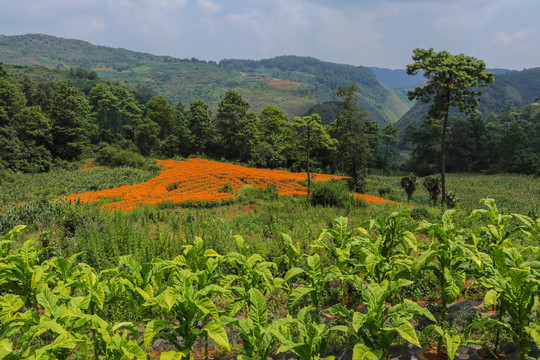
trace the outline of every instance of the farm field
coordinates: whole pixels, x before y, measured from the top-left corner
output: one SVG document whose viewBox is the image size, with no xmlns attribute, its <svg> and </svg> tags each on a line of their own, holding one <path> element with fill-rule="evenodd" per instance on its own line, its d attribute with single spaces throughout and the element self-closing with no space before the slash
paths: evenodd
<svg viewBox="0 0 540 360">
<path fill-rule="evenodd" d="M 347 348 L 357 357 L 383 359 L 401 343 L 445 348 L 449 355 L 460 346 L 472 341 L 491 351 L 517 358 L 519 351 L 507 352 L 506 343 L 517 343 L 522 355 L 528 352 L 528 343 L 537 341 L 536 297 L 540 290 L 540 266 L 536 259 L 538 240 L 539 179 L 525 176 L 449 174 L 447 187 L 459 195 L 459 210 L 447 212 L 431 205 L 427 192 L 419 185 L 409 207 L 398 177 L 370 176 L 369 191 L 375 197 L 385 188 L 385 197 L 398 203 L 382 203 L 357 200 L 331 207 L 313 205 L 305 196 L 304 174 L 252 169 L 230 164 L 192 158 L 186 161 L 161 161 L 161 173 L 101 168 L 78 171 L 51 173 L 35 182 L 24 176 L 0 184 L 4 203 L 0 215 L 0 234 L 4 234 L 0 256 L 0 300 L 2 323 L 10 327 L 0 339 L 0 356 L 16 349 L 13 359 L 37 358 L 41 351 L 57 359 L 105 358 L 110 359 L 142 359 L 205 358 L 205 345 L 209 339 L 208 357 L 246 355 L 252 358 L 265 358 L 283 352 L 311 360 Z M 479 305 L 459 314 L 441 310 L 460 299 Z M 185 196 L 197 183 L 207 187 L 205 193 L 189 199 Z M 78 179 L 63 183 L 61 192 L 52 190 L 59 177 Z M 315 178 L 319 184 L 337 177 L 318 174 Z M 21 223 L 27 226 L 7 233 Z M 69 202 L 57 197 L 69 194 Z M 152 197 L 135 197 L 146 192 Z M 496 198 L 480 203 L 480 198 Z"/>
</svg>

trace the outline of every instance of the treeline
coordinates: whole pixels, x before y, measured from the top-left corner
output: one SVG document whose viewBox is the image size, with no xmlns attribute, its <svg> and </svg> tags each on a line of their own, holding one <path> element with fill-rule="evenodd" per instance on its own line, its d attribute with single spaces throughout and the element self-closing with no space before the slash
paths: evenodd
<svg viewBox="0 0 540 360">
<path fill-rule="evenodd" d="M 519 109 L 509 100 L 499 114 L 491 114 L 484 120 L 476 116 L 468 119 L 456 118 L 451 119 L 448 137 L 446 165 L 448 172 L 480 172 L 493 173 L 508 172 L 540 175 L 540 97 L 534 102 Z M 409 144 L 413 154 L 405 165 L 405 169 L 415 172 L 422 176 L 438 172 L 440 164 L 440 142 L 442 127 L 440 123 L 427 118 L 419 129 L 409 124 L 402 142 Z"/>
<path fill-rule="evenodd" d="M 148 163 L 143 157 L 160 157 L 164 158 L 198 156 L 237 161 L 253 166 L 273 168 L 279 167 L 305 171 L 307 156 L 313 170 L 345 174 L 361 180 L 361 173 L 377 162 L 388 165 L 398 129 L 390 125 L 382 130 L 356 107 L 357 89 L 353 82 L 350 87 L 340 87 L 338 94 L 342 100 L 339 118 L 331 125 L 322 125 L 317 114 L 299 118 L 294 122 L 288 121 L 286 114 L 277 106 L 267 106 L 259 113 L 250 111 L 248 102 L 234 91 L 227 92 L 219 104 L 215 115 L 204 101 L 196 100 L 186 105 L 180 103 L 175 106 L 162 96 L 154 96 L 144 103 L 138 102 L 133 93 L 118 84 L 96 83 L 87 94 L 66 82 L 47 82 L 34 84 L 27 79 L 16 80 L 2 66 L 0 76 L 0 170 L 31 172 L 43 172 L 82 158 L 95 156 L 100 163 L 113 166 L 122 165 L 141 167 Z M 73 70 L 73 74 L 83 77 L 92 75 Z"/>
</svg>

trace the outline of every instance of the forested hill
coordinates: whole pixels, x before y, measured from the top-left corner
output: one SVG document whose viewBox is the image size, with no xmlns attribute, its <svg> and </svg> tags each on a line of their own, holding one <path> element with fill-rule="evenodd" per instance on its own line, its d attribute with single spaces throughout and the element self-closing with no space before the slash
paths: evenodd
<svg viewBox="0 0 540 360">
<path fill-rule="evenodd" d="M 504 71 L 495 71 L 495 81 L 487 87 L 481 89 L 482 94 L 478 108 L 484 118 L 488 116 L 492 113 L 498 114 L 506 106 L 507 102 L 512 101 L 514 106 L 519 109 L 530 104 L 540 97 L 540 67 L 517 71 L 512 71 L 504 73 Z M 429 104 L 419 102 L 412 107 L 396 124 L 402 134 L 409 124 L 413 124 L 416 127 L 420 127 L 427 114 Z M 456 116 L 460 115 L 454 110 L 452 115 Z"/>
<path fill-rule="evenodd" d="M 315 105 L 336 100 L 335 94 L 339 85 L 350 85 L 351 81 L 356 81 L 363 100 L 360 105 L 366 110 L 369 116 L 381 125 L 389 122 L 394 123 L 413 106 L 403 91 L 390 89 L 382 84 L 368 67 L 346 65 L 324 62 L 310 57 L 284 56 L 259 61 L 247 60 L 223 60 L 219 63 L 191 58 L 182 59 L 93 45 L 85 41 L 65 39 L 41 34 L 28 34 L 15 36 L 0 36 L 0 61 L 11 64 L 40 65 L 56 68 L 82 67 L 89 70 L 93 69 L 103 78 L 126 81 L 133 84 L 145 86 L 164 96 L 174 103 L 180 102 L 187 104 L 193 100 L 200 99 L 210 104 L 211 109 L 216 109 L 218 103 L 227 91 L 235 90 L 250 103 L 252 110 L 259 111 L 267 105 L 279 105 L 290 117 L 304 114 Z"/>
</svg>

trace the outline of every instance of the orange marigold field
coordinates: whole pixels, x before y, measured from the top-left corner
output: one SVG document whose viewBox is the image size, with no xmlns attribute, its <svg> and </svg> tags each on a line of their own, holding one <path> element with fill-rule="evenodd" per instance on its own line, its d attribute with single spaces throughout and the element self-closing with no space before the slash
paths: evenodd
<svg viewBox="0 0 540 360">
<path fill-rule="evenodd" d="M 275 186 L 279 195 L 292 196 L 305 196 L 308 189 L 297 182 L 306 180 L 306 173 L 294 173 L 287 171 L 250 168 L 243 166 L 197 158 L 184 161 L 168 160 L 157 160 L 162 169 L 158 176 L 148 181 L 142 183 L 105 190 L 68 195 L 67 199 L 72 201 L 93 202 L 108 199 L 113 201 L 103 206 L 111 209 L 127 211 L 144 204 L 156 205 L 162 202 L 182 203 L 188 201 L 195 203 L 204 202 L 216 202 L 234 199 L 236 194 L 246 185 L 252 185 L 258 187 L 264 187 L 270 184 Z M 327 174 L 312 174 L 317 181 L 326 181 L 343 177 Z M 363 194 L 357 194 L 357 196 L 371 202 L 393 202 L 380 198 Z M 222 192 L 226 184 L 230 184 L 233 192 Z"/>
</svg>

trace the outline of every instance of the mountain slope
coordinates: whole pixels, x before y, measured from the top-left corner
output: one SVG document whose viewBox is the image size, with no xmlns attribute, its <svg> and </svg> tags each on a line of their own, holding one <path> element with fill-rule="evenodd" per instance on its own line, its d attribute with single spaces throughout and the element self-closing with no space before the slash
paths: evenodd
<svg viewBox="0 0 540 360">
<path fill-rule="evenodd" d="M 535 101 L 540 95 L 540 67 L 518 71 L 497 71 L 495 77 L 495 81 L 486 87 L 481 89 L 482 94 L 478 108 L 482 117 L 486 117 L 492 113 L 499 113 L 508 101 L 512 101 L 517 108 L 523 107 Z M 426 116 L 429 108 L 429 104 L 418 102 L 395 124 L 402 134 L 410 123 L 417 127 L 421 126 L 423 120 Z M 455 109 L 451 109 L 451 116 L 461 116 Z"/>
<path fill-rule="evenodd" d="M 303 114 L 314 105 L 336 100 L 335 94 L 339 85 L 349 85 L 351 81 L 356 81 L 366 110 L 371 118 L 383 125 L 388 122 L 396 122 L 412 105 L 399 93 L 383 85 L 369 68 L 325 62 L 310 57 L 284 56 L 259 61 L 245 60 L 223 60 L 219 64 L 195 59 L 180 59 L 94 45 L 84 41 L 66 39 L 40 34 L 29 34 L 14 36 L 0 36 L 0 61 L 13 64 L 31 64 L 62 68 L 79 67 L 94 69 L 101 77 L 124 81 L 147 87 L 166 97 L 174 103 L 182 102 L 186 104 L 196 99 L 203 99 L 215 110 L 219 101 L 227 91 L 234 90 L 241 94 L 251 105 L 252 110 L 259 111 L 266 105 L 279 105 L 290 117 Z"/>
</svg>

